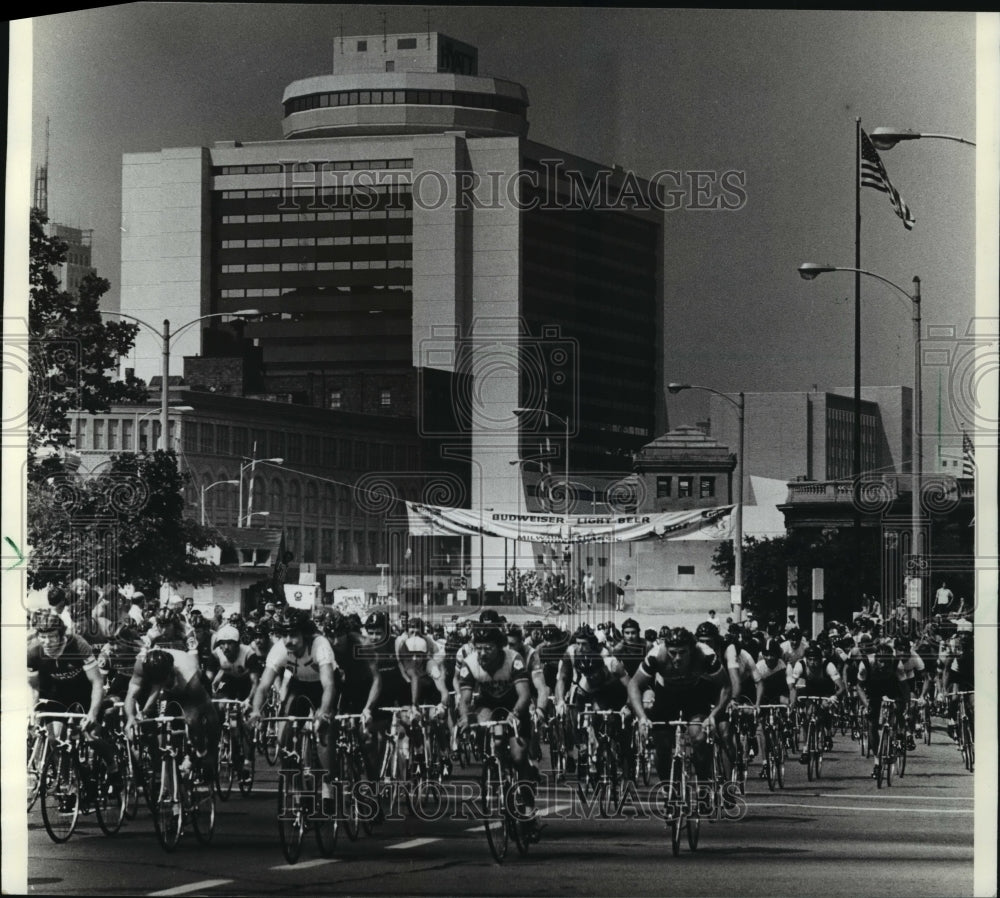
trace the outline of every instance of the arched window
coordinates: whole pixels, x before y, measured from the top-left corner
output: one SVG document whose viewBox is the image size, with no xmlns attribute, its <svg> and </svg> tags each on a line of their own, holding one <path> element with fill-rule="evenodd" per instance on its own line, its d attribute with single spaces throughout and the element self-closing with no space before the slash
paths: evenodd
<svg viewBox="0 0 1000 898">
<path fill-rule="evenodd" d="M 310 481 L 306 483 L 305 492 L 305 513 L 309 515 L 315 515 L 319 513 L 318 502 L 318 490 L 315 482 Z"/>
<path fill-rule="evenodd" d="M 323 489 L 323 500 L 322 513 L 325 518 L 332 519 L 336 514 L 336 493 L 333 484 L 326 484 Z"/>
<path fill-rule="evenodd" d="M 301 513 L 301 486 L 298 480 L 291 480 L 289 484 L 288 490 L 287 511 L 291 514 L 297 514 Z"/>
</svg>

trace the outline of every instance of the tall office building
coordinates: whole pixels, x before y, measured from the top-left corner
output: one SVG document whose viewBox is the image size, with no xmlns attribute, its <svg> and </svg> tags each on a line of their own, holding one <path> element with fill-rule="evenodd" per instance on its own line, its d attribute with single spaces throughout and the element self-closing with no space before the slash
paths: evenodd
<svg viewBox="0 0 1000 898">
<path fill-rule="evenodd" d="M 442 454 L 467 462 L 470 491 L 453 503 L 487 512 L 526 507 L 519 460 L 543 454 L 552 472 L 564 470 L 566 449 L 573 472 L 628 470 L 631 452 L 666 428 L 661 396 L 663 213 L 647 201 L 653 186 L 630 173 L 527 140 L 528 93 L 519 83 L 478 74 L 478 50 L 439 33 L 346 36 L 334 42 L 333 72 L 294 82 L 283 91 L 283 141 L 225 143 L 125 155 L 123 162 L 122 310 L 152 323 L 168 317 L 173 330 L 204 315 L 256 309 L 262 316 L 242 326 L 242 339 L 254 341 L 259 367 L 256 392 L 310 405 L 414 417 L 421 436 L 438 442 Z M 223 318 L 180 332 L 172 346 L 172 369 L 179 373 L 181 356 L 236 354 L 240 345 Z M 493 560 L 472 567 L 475 587 L 480 567 L 489 590 L 502 578 L 503 549 L 487 541 L 469 548 Z M 159 372 L 160 342 L 141 332 L 133 365 L 143 378 Z M 514 415 L 515 407 L 549 413 Z"/>
</svg>

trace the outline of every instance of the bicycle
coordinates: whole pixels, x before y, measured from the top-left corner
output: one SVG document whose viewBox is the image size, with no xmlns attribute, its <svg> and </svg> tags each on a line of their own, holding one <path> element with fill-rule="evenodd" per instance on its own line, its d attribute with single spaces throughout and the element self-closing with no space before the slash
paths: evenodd
<svg viewBox="0 0 1000 898">
<path fill-rule="evenodd" d="M 410 757 L 410 742 L 404 716 L 410 711 L 406 706 L 379 707 L 380 712 L 389 713 L 393 716 L 388 731 L 384 734 L 385 744 L 382 752 L 378 780 L 379 796 L 393 796 L 393 790 L 404 784 L 408 784 L 411 776 Z M 413 812 L 412 797 L 408 787 L 405 796 L 408 808 Z"/>
<path fill-rule="evenodd" d="M 533 839 L 526 816 L 526 806 L 520 794 L 521 790 L 514 772 L 509 750 L 509 738 L 517 735 L 517 720 L 509 716 L 485 722 L 472 722 L 469 727 L 483 730 L 483 767 L 481 777 L 481 798 L 486 838 L 491 854 L 501 864 L 506 856 L 510 839 L 514 841 L 520 855 L 526 855 Z"/>
<path fill-rule="evenodd" d="M 291 711 L 302 710 L 302 714 L 261 718 L 262 723 L 275 725 L 279 740 L 279 757 L 280 761 L 277 820 L 283 854 L 288 864 L 295 864 L 300 856 L 305 835 L 311 828 L 314 832 L 320 854 L 324 858 L 333 857 L 339 831 L 339 822 L 333 814 L 328 814 L 322 788 L 317 791 L 316 775 L 323 776 L 323 767 L 319 759 L 317 722 L 313 716 L 311 703 L 303 699 L 292 703 Z M 317 809 L 317 797 L 321 799 Z"/>
<path fill-rule="evenodd" d="M 689 848 L 693 851 L 698 847 L 701 817 L 699 803 L 700 798 L 698 777 L 694 767 L 688 728 L 693 722 L 679 719 L 661 723 L 652 723 L 650 727 L 669 726 L 675 727 L 674 742 L 665 805 L 665 822 L 670 833 L 672 852 L 675 857 L 679 855 L 682 831 L 686 831 Z"/>
<path fill-rule="evenodd" d="M 118 763 L 118 768 L 122 776 L 125 799 L 124 816 L 127 821 L 137 817 L 138 805 L 139 777 L 136 762 L 136 753 L 125 729 L 124 702 L 116 699 L 112 704 L 112 711 L 116 724 L 110 732 L 114 746 Z"/>
<path fill-rule="evenodd" d="M 425 813 L 432 813 L 444 800 L 444 789 L 442 783 L 446 759 L 441 751 L 442 735 L 438 728 L 443 725 L 442 719 L 431 717 L 431 713 L 437 709 L 438 705 L 418 705 L 419 714 L 410 719 L 407 729 L 410 752 L 408 772 L 413 793 Z M 447 733 L 443 739 L 447 744 Z"/>
<path fill-rule="evenodd" d="M 263 755 L 268 765 L 273 767 L 277 762 L 279 756 L 278 739 L 276 717 L 280 709 L 280 694 L 276 685 L 271 688 L 265 700 L 261 712 L 261 718 L 255 729 L 255 751 Z"/>
<path fill-rule="evenodd" d="M 238 782 L 239 791 L 246 796 L 251 793 L 255 777 L 255 752 L 251 746 L 250 751 L 244 751 L 244 738 L 245 724 L 243 718 L 244 702 L 236 699 L 226 699 L 214 698 L 212 703 L 219 709 L 222 726 L 219 745 L 219 765 L 215 783 L 216 792 L 221 801 L 227 801 L 231 793 L 234 782 Z"/>
<path fill-rule="evenodd" d="M 971 773 L 974 769 L 974 758 L 975 760 L 973 721 L 972 713 L 969 704 L 974 693 L 973 689 L 966 691 L 956 691 L 950 695 L 957 700 L 956 715 L 956 736 L 965 768 Z"/>
<path fill-rule="evenodd" d="M 586 788 L 597 796 L 601 815 L 607 817 L 617 808 L 621 792 L 622 752 L 620 742 L 626 714 L 618 710 L 595 710 L 588 706 L 580 713 L 580 727 L 588 732 L 588 744 L 596 749 L 588 752 L 590 758 L 589 769 L 580 773 Z"/>
<path fill-rule="evenodd" d="M 346 834 L 351 841 L 357 841 L 362 829 L 370 836 L 372 831 L 370 818 L 362 817 L 361 806 L 356 791 L 361 783 L 365 781 L 365 767 L 364 752 L 360 730 L 361 714 L 338 714 L 335 718 L 338 724 L 336 754 L 336 779 L 340 794 L 340 812 Z"/>
<path fill-rule="evenodd" d="M 80 814 L 95 812 L 99 826 L 106 835 L 114 835 L 120 830 L 124 817 L 125 795 L 110 782 L 106 766 L 85 738 L 82 724 L 87 717 L 85 713 L 40 711 L 35 714 L 35 721 L 49 732 L 43 738 L 49 743 L 39 788 L 43 822 L 50 839 L 60 844 L 69 840 L 76 828 Z M 54 732 L 57 725 L 61 732 Z"/>
<path fill-rule="evenodd" d="M 874 772 L 878 789 L 882 787 L 883 781 L 891 788 L 892 782 L 892 772 L 897 760 L 897 752 L 899 745 L 897 719 L 897 701 L 889 697 L 883 697 L 881 702 L 878 729 L 879 735 Z"/>
<path fill-rule="evenodd" d="M 740 794 L 745 794 L 751 750 L 756 739 L 757 721 L 757 710 L 755 706 L 743 704 L 734 704 L 730 710 L 731 730 L 734 752 L 732 768 L 730 779 L 736 786 Z"/>
<path fill-rule="evenodd" d="M 557 781 L 565 780 L 567 757 L 567 716 L 565 708 L 560 712 L 554 710 L 552 716 L 546 720 L 544 726 L 549 748 L 551 772 Z"/>
<path fill-rule="evenodd" d="M 182 715 L 161 714 L 138 721 L 140 728 L 147 733 L 152 741 L 152 762 L 147 781 L 147 797 L 151 805 L 155 833 L 164 850 L 171 853 L 176 847 L 186 826 L 190 824 L 198 841 L 205 845 L 211 841 L 214 833 L 216 807 L 212 781 L 207 778 L 192 750 L 186 720 Z"/>
<path fill-rule="evenodd" d="M 764 756 L 764 774 L 770 791 L 775 791 L 776 786 L 783 789 L 785 761 L 784 729 L 789 706 L 781 704 L 760 705 L 759 708 L 764 714 L 762 721 Z"/>
<path fill-rule="evenodd" d="M 825 722 L 821 720 L 820 710 L 831 703 L 831 699 L 825 697 L 809 696 L 801 696 L 797 700 L 801 713 L 805 715 L 802 724 L 806 731 L 806 737 L 804 741 L 804 749 L 808 781 L 821 778 L 824 750 L 832 741 L 828 735 Z"/>
<path fill-rule="evenodd" d="M 48 756 L 49 744 L 47 728 L 36 719 L 29 722 L 27 741 L 27 811 L 30 813 L 40 793 L 42 776 Z"/>
</svg>

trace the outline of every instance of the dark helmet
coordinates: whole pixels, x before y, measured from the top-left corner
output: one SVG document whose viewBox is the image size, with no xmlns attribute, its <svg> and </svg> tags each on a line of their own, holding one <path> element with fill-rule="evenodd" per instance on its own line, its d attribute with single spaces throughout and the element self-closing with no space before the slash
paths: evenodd
<svg viewBox="0 0 1000 898">
<path fill-rule="evenodd" d="M 143 661 L 142 669 L 145 676 L 154 683 L 162 683 L 169 677 L 174 668 L 174 658 L 168 651 L 160 649 L 153 649 L 148 653 Z"/>
<path fill-rule="evenodd" d="M 780 658 L 782 654 L 781 645 L 777 640 L 772 639 L 767 642 L 762 651 L 762 654 L 766 656 L 778 657 Z"/>
<path fill-rule="evenodd" d="M 574 631 L 573 638 L 575 640 L 585 640 L 589 642 L 593 641 L 596 637 L 590 626 L 586 624 L 582 624 Z"/>
<path fill-rule="evenodd" d="M 909 653 L 911 650 L 911 642 L 909 638 L 900 635 L 894 639 L 893 644 L 894 649 L 903 653 Z"/>
<path fill-rule="evenodd" d="M 37 633 L 46 633 L 57 632 L 63 635 L 67 629 L 65 621 L 57 614 L 48 610 L 43 610 L 37 614 L 34 621 L 34 626 Z"/>
<path fill-rule="evenodd" d="M 545 641 L 553 641 L 559 639 L 563 633 L 557 625 L 549 623 L 542 628 L 542 636 Z"/>
<path fill-rule="evenodd" d="M 671 647 L 693 647 L 696 643 L 695 637 L 690 631 L 683 627 L 668 629 L 668 631 L 663 637 L 666 646 Z"/>
<path fill-rule="evenodd" d="M 657 636 L 657 632 L 652 629 L 646 629 L 643 633 L 644 640 L 648 642 L 652 642 L 656 640 Z"/>
<path fill-rule="evenodd" d="M 797 627 L 792 627 L 786 632 L 786 636 L 788 640 L 793 641 L 802 637 L 802 631 Z"/>
<path fill-rule="evenodd" d="M 589 676 L 599 670 L 603 663 L 602 657 L 595 652 L 586 652 L 577 652 L 574 658 L 574 667 L 581 673 Z"/>
<path fill-rule="evenodd" d="M 372 612 L 365 621 L 364 626 L 366 630 L 370 633 L 374 631 L 387 631 L 389 627 L 389 622 L 388 615 L 383 612 Z"/>
<path fill-rule="evenodd" d="M 499 620 L 499 613 L 494 609 L 484 609 L 480 614 L 479 619 L 480 623 L 497 623 Z"/>
<path fill-rule="evenodd" d="M 673 628 L 668 625 L 662 625 L 659 630 L 657 635 L 659 639 L 663 639 L 664 640 L 668 638 Z"/>
<path fill-rule="evenodd" d="M 315 626 L 308 609 L 284 608 L 275 619 L 274 626 L 274 632 L 279 635 L 286 635 L 298 632 L 304 636 L 315 632 Z"/>
<path fill-rule="evenodd" d="M 506 636 L 499 626 L 481 623 L 473 628 L 473 643 L 487 643 L 502 647 L 506 647 Z"/>
<path fill-rule="evenodd" d="M 640 627 L 638 621 L 632 618 L 628 618 L 622 622 L 621 629 L 623 632 L 628 629 L 633 629 L 638 632 L 640 631 Z"/>
<path fill-rule="evenodd" d="M 822 661 L 824 656 L 823 650 L 818 645 L 813 644 L 806 649 L 804 656 L 807 660 Z"/>
<path fill-rule="evenodd" d="M 696 640 L 701 641 L 709 640 L 714 641 L 718 639 L 720 634 L 717 626 L 713 623 L 708 621 L 704 621 L 696 627 L 695 636 Z"/>
</svg>

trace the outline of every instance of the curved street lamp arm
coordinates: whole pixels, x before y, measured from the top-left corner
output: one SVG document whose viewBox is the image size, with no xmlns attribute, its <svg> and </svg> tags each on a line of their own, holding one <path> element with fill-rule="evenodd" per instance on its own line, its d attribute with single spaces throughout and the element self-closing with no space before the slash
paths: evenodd
<svg viewBox="0 0 1000 898">
<path fill-rule="evenodd" d="M 123 318 L 128 319 L 146 327 L 162 340 L 164 336 L 162 332 L 152 325 L 142 319 L 129 314 L 111 310 L 102 310 L 101 315 L 110 315 Z"/>
</svg>

